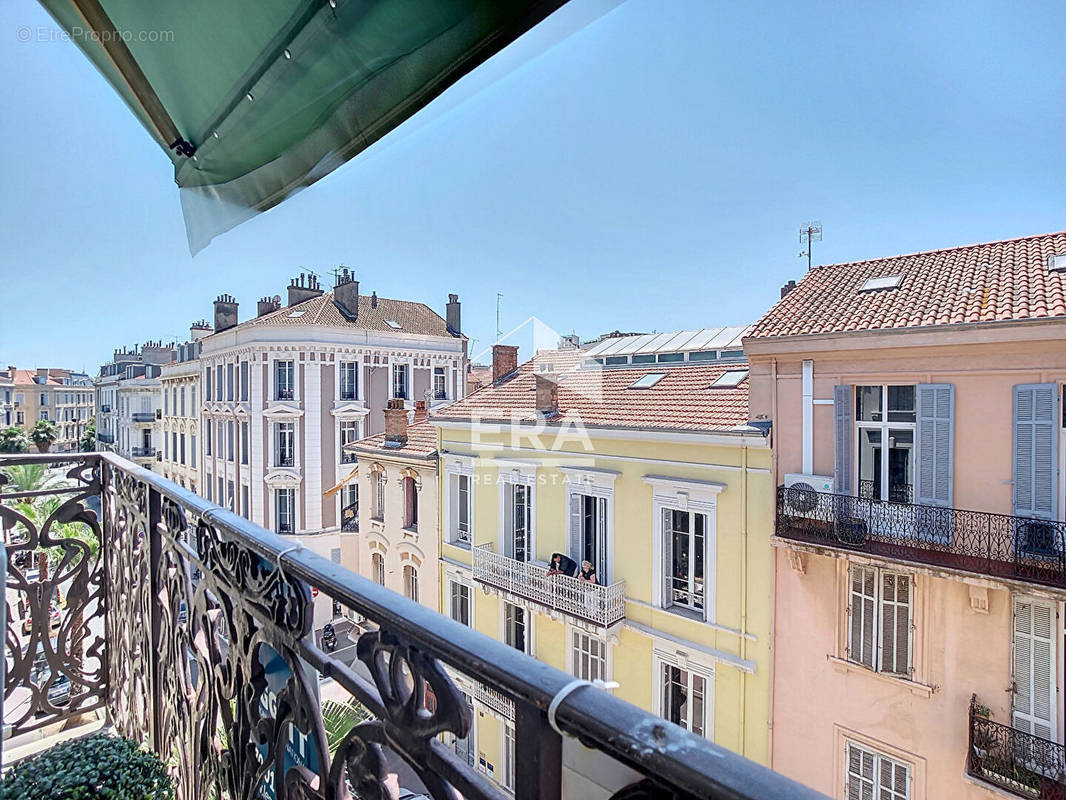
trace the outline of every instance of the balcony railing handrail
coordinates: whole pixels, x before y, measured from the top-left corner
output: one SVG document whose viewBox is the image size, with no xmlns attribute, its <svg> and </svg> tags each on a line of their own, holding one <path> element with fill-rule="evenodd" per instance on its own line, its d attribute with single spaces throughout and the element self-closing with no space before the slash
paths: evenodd
<svg viewBox="0 0 1066 800">
<path fill-rule="evenodd" d="M 607 585 L 585 582 L 564 574 L 548 574 L 547 565 L 529 561 L 521 561 L 496 552 L 493 543 L 474 545 L 474 578 L 542 605 L 606 627 L 621 621 L 625 615 L 625 580 L 619 580 Z"/>
<path fill-rule="evenodd" d="M 992 720 L 988 715 L 988 709 L 981 706 L 973 694 L 969 707 L 968 754 L 966 764 L 967 774 L 1023 797 L 1066 798 L 1066 747 L 1061 744 Z"/>
<path fill-rule="evenodd" d="M 904 560 L 926 563 L 969 572 L 1066 588 L 1066 522 L 933 505 L 899 502 L 817 491 L 803 487 L 778 487 L 776 530 L 777 536 L 808 543 L 841 547 Z"/>
<path fill-rule="evenodd" d="M 331 761 L 307 689 L 295 673 L 278 696 L 278 719 L 264 719 L 261 706 L 239 702 L 235 712 L 224 692 L 233 690 L 233 668 L 247 680 L 247 648 L 262 640 L 300 659 L 347 690 L 385 723 L 352 729 L 338 751 L 330 782 L 340 781 L 355 768 L 341 754 L 356 758 L 350 743 L 374 741 L 402 754 L 443 797 L 442 779 L 470 798 L 500 797 L 499 792 L 435 737 L 448 729 L 465 736 L 471 722 L 456 707 L 457 690 L 443 679 L 438 661 L 509 697 L 515 706 L 517 799 L 558 797 L 562 762 L 561 741 L 548 722 L 547 709 L 574 677 L 395 593 L 113 454 L 3 455 L 0 466 L 28 463 L 72 464 L 69 474 L 99 491 L 103 502 L 101 557 L 106 638 L 98 647 L 117 649 L 109 656 L 90 647 L 108 666 L 101 681 L 113 722 L 120 731 L 145 737 L 185 779 L 248 781 L 261 765 L 235 763 L 256 753 L 249 736 L 276 746 L 290 720 L 301 720 L 325 770 Z M 554 719 L 560 730 L 656 781 L 680 797 L 814 800 L 823 796 L 600 690 L 588 687 L 560 697 Z M 317 646 L 311 627 L 311 587 L 374 622 L 378 630 L 359 637 L 359 659 L 376 668 L 373 684 Z M 201 680 L 209 680 L 208 707 L 198 703 L 177 682 L 152 676 L 193 656 L 180 616 L 216 631 L 230 655 L 221 654 L 210 636 L 196 652 Z M 423 680 L 434 689 L 436 712 L 428 718 L 412 713 L 398 668 L 380 672 L 384 655 L 407 662 L 420 698 Z M 213 747 L 202 747 L 192 721 L 226 722 L 230 756 L 220 762 Z M 290 770 L 273 778 L 279 799 L 287 795 L 289 779 L 311 780 Z M 208 594 L 217 603 L 222 589 L 232 597 L 211 613 L 203 605 Z M 206 785 L 179 786 L 179 798 L 197 797 Z M 122 581 L 132 568 L 150 570 L 145 580 Z M 376 781 L 380 774 L 364 757 L 357 765 Z M 229 665 L 225 671 L 201 660 L 222 658 Z M 188 614 L 174 591 L 189 591 Z M 61 512 L 89 514 L 82 505 Z M 231 787 L 243 797 L 252 786 Z M 149 704 L 144 714 L 135 713 L 139 702 Z M 271 732 L 254 726 L 270 722 Z"/>
</svg>

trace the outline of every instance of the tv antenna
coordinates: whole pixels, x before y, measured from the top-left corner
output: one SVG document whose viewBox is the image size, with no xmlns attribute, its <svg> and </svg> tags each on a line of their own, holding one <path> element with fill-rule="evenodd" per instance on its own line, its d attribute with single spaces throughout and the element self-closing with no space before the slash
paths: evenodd
<svg viewBox="0 0 1066 800">
<path fill-rule="evenodd" d="M 806 256 L 808 261 L 808 270 L 812 269 L 812 262 L 813 242 L 818 241 L 822 241 L 823 236 L 822 223 L 819 221 L 812 221 L 805 224 L 799 231 L 799 242 L 806 245 L 806 250 L 799 252 L 798 257 Z"/>
<path fill-rule="evenodd" d="M 496 341 L 499 342 L 502 335 L 502 331 L 500 327 L 500 302 L 504 294 L 497 292 L 496 313 Z"/>
</svg>

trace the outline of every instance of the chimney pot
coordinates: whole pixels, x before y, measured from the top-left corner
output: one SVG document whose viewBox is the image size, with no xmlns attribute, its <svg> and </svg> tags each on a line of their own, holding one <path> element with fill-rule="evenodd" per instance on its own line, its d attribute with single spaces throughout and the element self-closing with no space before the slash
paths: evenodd
<svg viewBox="0 0 1066 800">
<path fill-rule="evenodd" d="M 301 272 L 298 278 L 293 278 L 290 282 L 287 292 L 287 306 L 292 306 L 323 294 L 323 290 L 318 286 L 317 281 L 312 274 L 309 276 L 305 273 Z"/>
<path fill-rule="evenodd" d="M 376 308 L 378 303 L 378 299 L 375 291 L 373 291 L 371 297 L 371 307 Z"/>
<path fill-rule="evenodd" d="M 461 336 L 461 309 L 458 294 L 449 294 L 446 309 L 446 324 L 448 332 L 455 336 Z"/>
<path fill-rule="evenodd" d="M 214 303 L 214 332 L 220 332 L 236 326 L 238 323 L 238 304 L 232 296 L 222 293 Z"/>
<path fill-rule="evenodd" d="M 385 446 L 399 447 L 407 443 L 408 412 L 402 399 L 390 399 L 384 411 L 385 421 Z"/>
<path fill-rule="evenodd" d="M 492 349 L 493 360 L 492 364 L 493 368 L 493 383 L 497 383 L 517 370 L 518 364 L 517 359 L 518 347 L 509 345 L 495 344 Z"/>
<path fill-rule="evenodd" d="M 339 271 L 333 294 L 334 302 L 342 313 L 350 320 L 355 321 L 358 317 L 359 293 L 359 282 L 354 279 L 354 273 L 345 267 Z"/>
</svg>

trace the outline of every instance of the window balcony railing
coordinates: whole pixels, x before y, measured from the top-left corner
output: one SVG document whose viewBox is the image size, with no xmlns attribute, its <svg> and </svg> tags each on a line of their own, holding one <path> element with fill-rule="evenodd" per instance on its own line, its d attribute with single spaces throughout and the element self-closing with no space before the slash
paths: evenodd
<svg viewBox="0 0 1066 800">
<path fill-rule="evenodd" d="M 1038 798 L 1042 800 L 1066 800 L 1066 747 L 1054 742 L 988 719 L 988 710 L 979 705 L 975 694 L 971 700 L 969 712 L 969 748 L 966 771 L 973 777 L 1024 798 Z"/>
<path fill-rule="evenodd" d="M 548 574 L 547 565 L 517 560 L 495 552 L 491 543 L 473 547 L 473 578 L 479 582 L 546 607 L 603 627 L 609 627 L 625 619 L 625 581 L 620 581 L 607 585 L 588 583 L 564 574 Z"/>
<path fill-rule="evenodd" d="M 97 440 L 101 443 L 108 444 L 114 444 L 114 434 L 106 432 L 102 432 L 98 431 L 96 435 Z"/>
<path fill-rule="evenodd" d="M 275 399 L 279 401 L 292 401 L 294 398 L 294 392 L 292 388 L 287 388 L 281 387 L 276 390 L 275 395 Z"/>
<path fill-rule="evenodd" d="M 155 412 L 133 412 L 131 416 L 134 423 L 149 423 L 157 421 Z"/>
<path fill-rule="evenodd" d="M 824 493 L 796 487 L 778 487 L 776 533 L 780 537 L 804 543 L 856 550 L 884 557 L 938 566 L 967 572 L 1066 589 L 1066 522 Z"/>
<path fill-rule="evenodd" d="M 341 510 L 341 524 L 342 530 L 350 532 L 359 532 L 359 503 L 357 501 L 344 506 Z"/>
<path fill-rule="evenodd" d="M 107 404 L 102 404 L 101 407 L 101 412 L 104 413 L 110 413 L 111 411 L 111 405 Z"/>
<path fill-rule="evenodd" d="M 155 458 L 156 454 L 156 450 L 151 447 L 135 447 L 131 448 L 132 458 Z"/>
<path fill-rule="evenodd" d="M 424 607 L 111 454 L 0 456 L 0 467 L 33 463 L 66 466 L 69 485 L 48 490 L 62 501 L 44 519 L 25 515 L 10 502 L 41 494 L 0 491 L 0 521 L 14 530 L 7 569 L 8 594 L 21 593 L 28 608 L 28 625 L 10 601 L 4 719 L 13 737 L 98 713 L 118 732 L 155 750 L 176 780 L 178 800 L 209 797 L 337 798 L 391 796 L 399 758 L 408 763 L 404 787 L 443 797 L 502 800 L 505 793 L 441 740 L 471 733 L 472 712 L 445 668 L 478 682 L 513 703 L 516 753 L 515 799 L 554 800 L 562 795 L 563 734 L 621 764 L 614 798 L 817 800 L 823 796 L 592 686 L 573 688 L 573 677 Z M 371 622 L 356 644 L 359 669 L 317 645 L 312 589 Z M 327 734 L 315 682 L 326 678 L 365 707 L 372 719 Z M 30 573 L 40 549 L 53 567 Z M 52 599 L 62 586 L 66 601 L 55 612 Z M 71 524 L 85 528 L 80 537 L 66 534 Z"/>
</svg>

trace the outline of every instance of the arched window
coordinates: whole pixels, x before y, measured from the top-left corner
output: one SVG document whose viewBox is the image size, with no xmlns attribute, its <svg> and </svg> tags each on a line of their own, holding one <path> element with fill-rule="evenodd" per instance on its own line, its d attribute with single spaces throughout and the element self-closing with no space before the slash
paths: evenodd
<svg viewBox="0 0 1066 800">
<path fill-rule="evenodd" d="M 385 586 L 385 567 L 384 556 L 380 553 L 373 553 L 371 557 L 372 571 L 373 578 L 381 585 Z"/>
<path fill-rule="evenodd" d="M 403 569 L 404 593 L 407 598 L 418 603 L 419 598 L 418 579 L 418 570 L 412 565 L 405 565 Z"/>
<path fill-rule="evenodd" d="M 411 530 L 417 530 L 418 518 L 418 491 L 416 482 L 414 478 L 408 476 L 403 479 L 404 499 L 404 527 Z"/>
</svg>

